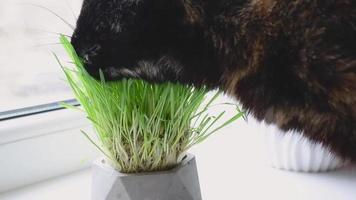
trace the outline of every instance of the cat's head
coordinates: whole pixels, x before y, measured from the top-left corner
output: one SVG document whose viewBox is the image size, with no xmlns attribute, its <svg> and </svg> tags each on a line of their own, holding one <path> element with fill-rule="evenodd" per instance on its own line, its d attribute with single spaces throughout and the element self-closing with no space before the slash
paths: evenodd
<svg viewBox="0 0 356 200">
<path fill-rule="evenodd" d="M 71 41 L 78 54 L 83 60 L 86 69 L 93 76 L 99 79 L 99 69 L 103 70 L 106 80 L 118 80 L 122 78 L 139 78 L 157 82 L 168 81 L 177 81 L 187 83 L 198 83 L 216 81 L 219 75 L 217 70 L 212 47 L 205 41 L 207 19 L 202 3 L 193 3 L 187 0 L 84 0 L 81 12 Z"/>
</svg>

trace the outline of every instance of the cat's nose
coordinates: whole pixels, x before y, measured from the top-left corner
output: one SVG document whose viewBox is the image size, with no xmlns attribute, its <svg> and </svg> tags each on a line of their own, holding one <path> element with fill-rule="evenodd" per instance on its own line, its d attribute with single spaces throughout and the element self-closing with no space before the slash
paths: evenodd
<svg viewBox="0 0 356 200">
<path fill-rule="evenodd" d="M 73 36 L 71 42 L 77 54 L 82 61 L 85 69 L 91 76 L 97 79 L 99 79 L 100 76 L 99 67 L 95 65 L 99 64 L 97 63 L 99 52 L 101 48 L 100 45 L 96 44 L 90 45 L 87 43 L 81 42 L 78 38 Z"/>
<path fill-rule="evenodd" d="M 84 45 L 76 49 L 78 56 L 82 59 L 85 64 L 93 64 L 98 57 L 99 55 L 100 49 L 101 51 L 101 46 L 97 44 L 93 44 L 95 45 L 89 45 L 91 46 Z"/>
<path fill-rule="evenodd" d="M 98 56 L 101 49 L 101 45 L 97 44 L 99 43 L 94 43 L 91 41 L 90 40 L 79 37 L 78 38 L 78 34 L 73 34 L 71 39 L 71 43 L 75 50 L 77 54 L 84 62 L 89 64 L 94 62 L 92 60 L 96 58 Z"/>
</svg>

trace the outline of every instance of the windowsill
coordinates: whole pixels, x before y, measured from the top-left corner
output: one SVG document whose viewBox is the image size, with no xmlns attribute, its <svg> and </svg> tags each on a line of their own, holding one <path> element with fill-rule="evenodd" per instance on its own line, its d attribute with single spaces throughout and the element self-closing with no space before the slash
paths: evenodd
<svg viewBox="0 0 356 200">
<path fill-rule="evenodd" d="M 22 188 L 5 193 L 0 195 L 0 199 L 5 200 L 61 200 L 65 199 L 72 200 L 90 200 L 90 186 L 91 182 L 90 169 L 87 169 L 80 171 L 46 181 L 35 184 Z"/>
<path fill-rule="evenodd" d="M 216 182 L 213 178 L 209 178 L 209 174 L 201 174 L 201 178 L 205 179 L 210 181 L 201 184 L 204 200 L 216 200 L 218 196 L 228 199 L 268 199 L 283 200 L 287 199 L 292 200 L 313 200 L 317 199 L 330 200 L 340 199 L 345 200 L 354 200 L 356 193 L 355 187 L 356 185 L 356 168 L 345 169 L 337 172 L 321 174 L 299 174 L 275 170 L 267 167 L 263 167 L 259 171 L 251 170 L 250 172 L 236 173 L 240 175 L 232 175 L 231 177 L 239 177 L 239 180 L 229 180 L 236 185 L 224 185 L 224 183 Z M 91 174 L 90 168 L 81 171 L 13 191 L 0 195 L 0 199 L 5 200 L 60 200 L 64 199 L 73 200 L 90 200 Z"/>
<path fill-rule="evenodd" d="M 231 199 L 231 200 L 240 199 L 309 200 L 321 199 L 326 200 L 354 200 L 356 195 L 356 166 L 347 168 L 333 172 L 312 174 L 286 172 L 273 169 L 265 165 L 261 156 L 262 147 L 259 135 L 254 127 L 248 126 L 241 120 L 235 124 L 226 128 L 203 143 L 194 148 L 191 152 L 197 156 L 197 161 L 201 187 L 204 200 Z M 0 195 L 1 200 L 90 200 L 91 182 L 91 174 L 89 168 L 88 169 L 64 176 L 16 190 L 11 191 Z"/>
</svg>

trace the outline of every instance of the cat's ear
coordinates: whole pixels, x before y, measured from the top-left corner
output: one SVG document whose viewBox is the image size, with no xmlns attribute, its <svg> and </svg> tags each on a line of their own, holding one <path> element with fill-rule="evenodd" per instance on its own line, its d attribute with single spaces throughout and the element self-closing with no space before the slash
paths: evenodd
<svg viewBox="0 0 356 200">
<path fill-rule="evenodd" d="M 183 2 L 182 3 L 184 11 L 183 22 L 187 24 L 194 25 L 198 25 L 203 23 L 204 19 L 204 11 L 203 6 L 202 4 L 198 4 L 190 0 L 179 0 Z"/>
</svg>

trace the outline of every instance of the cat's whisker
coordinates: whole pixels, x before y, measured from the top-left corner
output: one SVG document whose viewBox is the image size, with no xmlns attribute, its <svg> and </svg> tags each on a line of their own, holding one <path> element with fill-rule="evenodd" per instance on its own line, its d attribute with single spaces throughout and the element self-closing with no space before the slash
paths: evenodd
<svg viewBox="0 0 356 200">
<path fill-rule="evenodd" d="M 35 7 L 40 8 L 54 15 L 55 16 L 68 26 L 73 30 L 75 29 L 75 26 L 70 23 L 65 19 L 58 14 L 52 10 L 44 6 L 39 5 L 30 3 L 19 3 L 23 5 L 31 6 Z"/>
<path fill-rule="evenodd" d="M 50 43 L 42 44 L 34 45 L 34 47 L 41 47 L 54 46 L 61 45 L 61 43 L 57 43 L 59 42 L 55 43 Z"/>
<path fill-rule="evenodd" d="M 78 19 L 78 18 L 74 11 L 72 6 L 69 4 L 68 0 L 65 0 L 65 1 L 73 16 L 75 21 L 79 20 Z"/>
<path fill-rule="evenodd" d="M 71 36 L 67 34 L 59 33 L 60 32 L 51 31 L 42 29 L 32 28 L 28 29 L 34 31 L 35 31 L 43 33 L 45 33 L 53 35 L 57 35 L 58 36 L 63 35 L 69 38 L 71 38 Z"/>
</svg>

